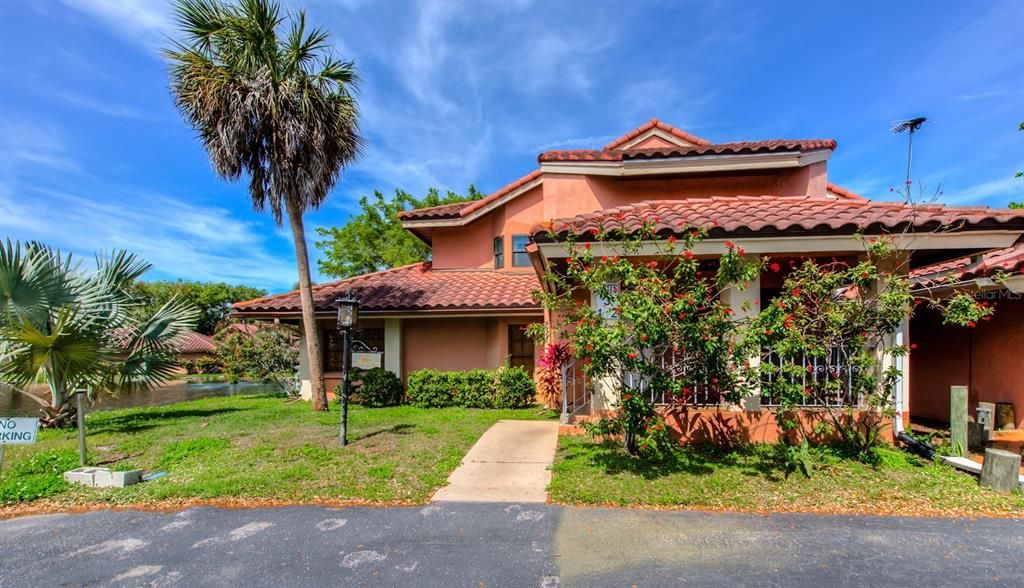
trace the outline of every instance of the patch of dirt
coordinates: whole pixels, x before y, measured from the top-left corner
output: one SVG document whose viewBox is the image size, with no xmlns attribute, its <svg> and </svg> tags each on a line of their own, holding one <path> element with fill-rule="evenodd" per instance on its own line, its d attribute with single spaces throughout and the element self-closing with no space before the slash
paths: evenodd
<svg viewBox="0 0 1024 588">
<path fill-rule="evenodd" d="M 74 503 L 47 501 L 40 501 L 27 504 L 0 507 L 0 521 L 25 516 L 56 514 L 76 514 L 99 511 L 133 511 L 156 512 L 174 512 L 200 506 L 206 506 L 225 509 L 280 508 L 295 506 L 318 506 L 336 508 L 359 506 L 367 507 L 416 506 L 427 505 L 426 501 L 403 500 L 395 501 L 338 500 L 332 499 L 291 500 L 221 498 L 223 499 L 173 499 L 150 501 L 121 505 L 111 505 L 104 503 Z"/>
</svg>

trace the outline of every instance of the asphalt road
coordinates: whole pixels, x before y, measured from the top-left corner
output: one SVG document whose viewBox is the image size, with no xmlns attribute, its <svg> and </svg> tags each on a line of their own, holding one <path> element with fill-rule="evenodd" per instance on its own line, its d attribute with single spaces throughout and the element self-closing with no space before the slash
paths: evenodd
<svg viewBox="0 0 1024 588">
<path fill-rule="evenodd" d="M 333 509 L 317 507 L 239 510 L 195 508 L 177 513 L 114 512 L 26 517 L 0 522 L 0 586 L 371 586 L 530 586 L 852 586 L 890 584 L 928 586 L 1024 586 L 1024 520 L 968 520 L 856 517 L 780 514 L 771 516 L 576 508 L 536 505 L 446 503 L 422 507 Z"/>
</svg>

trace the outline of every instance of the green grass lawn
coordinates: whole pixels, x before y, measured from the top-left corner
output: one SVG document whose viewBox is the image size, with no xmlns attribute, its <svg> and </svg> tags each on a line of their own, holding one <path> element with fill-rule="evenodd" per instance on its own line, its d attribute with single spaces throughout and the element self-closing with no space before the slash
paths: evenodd
<svg viewBox="0 0 1024 588">
<path fill-rule="evenodd" d="M 349 447 L 338 448 L 339 411 L 334 404 L 330 413 L 313 413 L 307 402 L 286 402 L 283 398 L 263 396 L 236 396 L 204 399 L 167 406 L 95 412 L 87 417 L 90 464 L 120 469 L 143 468 L 146 472 L 167 471 L 166 477 L 122 489 L 94 489 L 67 485 L 61 473 L 78 466 L 76 430 L 41 431 L 37 445 L 9 446 L 0 478 L 0 504 L 11 505 L 44 498 L 59 504 L 105 503 L 120 504 L 170 499 L 206 499 L 229 498 L 287 500 L 424 501 L 440 486 L 479 436 L 499 419 L 530 419 L 545 417 L 536 410 L 421 409 L 409 406 L 374 409 L 353 406 L 349 412 Z"/>
<path fill-rule="evenodd" d="M 1002 495 L 980 488 L 975 477 L 957 472 L 948 466 L 924 461 L 903 451 L 890 448 L 878 448 L 878 466 L 840 457 L 826 447 L 813 449 L 814 467 L 810 479 L 798 473 L 787 477 L 775 467 L 770 446 L 757 446 L 729 453 L 696 447 L 680 449 L 675 460 L 656 467 L 626 456 L 617 444 L 596 444 L 586 437 L 561 437 L 550 490 L 552 500 L 561 503 L 699 508 L 762 511 L 869 512 L 884 514 L 959 515 L 1015 514 L 1024 517 L 1024 492 Z"/>
</svg>

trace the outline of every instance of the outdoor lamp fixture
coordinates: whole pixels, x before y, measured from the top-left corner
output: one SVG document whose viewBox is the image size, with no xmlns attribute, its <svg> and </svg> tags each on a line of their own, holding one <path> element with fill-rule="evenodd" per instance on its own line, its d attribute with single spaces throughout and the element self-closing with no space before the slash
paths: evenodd
<svg viewBox="0 0 1024 588">
<path fill-rule="evenodd" d="M 347 444 L 347 419 L 350 382 L 351 347 L 351 332 L 357 323 L 358 317 L 358 301 L 349 290 L 344 296 L 335 300 L 338 306 L 337 317 L 337 327 L 342 336 L 343 344 L 342 370 L 341 417 L 339 439 L 340 446 L 344 448 Z"/>
</svg>

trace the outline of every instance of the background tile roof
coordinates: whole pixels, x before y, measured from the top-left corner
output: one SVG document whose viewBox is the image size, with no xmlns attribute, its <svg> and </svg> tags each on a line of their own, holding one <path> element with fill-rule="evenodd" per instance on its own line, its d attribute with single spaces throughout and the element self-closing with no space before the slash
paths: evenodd
<svg viewBox="0 0 1024 588">
<path fill-rule="evenodd" d="M 617 150 L 558 150 L 542 153 L 538 158 L 538 162 L 567 161 L 605 161 L 609 162 L 648 159 L 654 159 L 711 155 L 768 153 L 775 152 L 810 151 L 836 148 L 837 144 L 834 139 L 806 139 L 802 140 L 772 140 L 737 142 L 718 144 L 706 144 L 689 147 L 670 147 Z"/>
<path fill-rule="evenodd" d="M 402 220 L 430 220 L 453 219 L 464 217 L 500 198 L 520 187 L 540 177 L 542 172 L 538 169 L 522 177 L 481 199 L 472 201 L 399 212 L 398 217 Z"/>
<path fill-rule="evenodd" d="M 637 137 L 655 128 L 675 136 L 687 142 L 697 145 L 709 145 L 710 141 L 686 132 L 676 127 L 661 121 L 656 118 L 652 118 L 651 120 L 611 142 L 604 147 L 605 151 L 616 149 Z"/>
<path fill-rule="evenodd" d="M 924 205 L 912 206 L 900 203 L 852 199 L 799 196 L 714 196 L 668 201 L 647 201 L 559 220 L 535 226 L 531 231 L 535 240 L 550 240 L 549 229 L 559 238 L 571 234 L 584 235 L 596 229 L 636 231 L 647 221 L 653 222 L 656 232 L 663 234 L 679 233 L 692 226 L 709 227 L 711 236 L 771 234 L 851 234 L 855 232 L 876 233 L 890 232 L 912 226 L 919 230 L 932 230 L 946 225 L 960 229 L 984 228 L 1007 225 L 1024 230 L 1024 210 L 1006 210 L 983 207 L 949 207 L 938 205 Z"/>
<path fill-rule="evenodd" d="M 970 258 L 963 258 L 920 268 L 910 273 L 911 277 L 916 284 L 922 286 L 936 284 L 940 284 L 950 277 L 957 281 L 966 281 L 991 276 L 1000 270 L 1010 274 L 1024 274 L 1024 242 L 1018 242 L 1015 246 L 990 252 L 982 255 L 976 263 Z"/>
<path fill-rule="evenodd" d="M 350 289 L 359 298 L 361 310 L 374 311 L 483 310 L 508 309 L 536 309 L 540 306 L 533 301 L 532 294 L 540 285 L 534 273 L 519 273 L 483 270 L 433 270 L 429 261 L 350 278 L 314 287 L 314 303 L 318 311 L 336 309 L 334 300 Z M 241 315 L 265 312 L 300 312 L 300 299 L 298 290 L 283 294 L 233 304 L 235 313 Z"/>
</svg>

